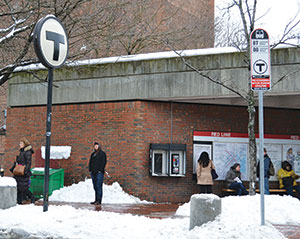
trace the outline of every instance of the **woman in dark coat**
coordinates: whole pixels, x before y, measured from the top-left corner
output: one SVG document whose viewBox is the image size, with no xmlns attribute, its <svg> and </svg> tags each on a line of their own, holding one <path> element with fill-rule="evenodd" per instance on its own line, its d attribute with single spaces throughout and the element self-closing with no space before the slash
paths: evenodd
<svg viewBox="0 0 300 239">
<path fill-rule="evenodd" d="M 16 159 L 16 161 L 10 170 L 12 173 L 16 165 L 16 163 L 18 164 L 25 165 L 24 174 L 25 175 L 14 175 L 14 177 L 17 183 L 17 202 L 18 204 L 22 204 L 23 200 L 24 200 L 28 197 L 31 201 L 33 204 L 35 199 L 33 195 L 29 190 L 31 171 L 30 172 L 31 167 L 32 155 L 34 152 L 30 143 L 26 138 L 22 138 L 24 139 L 21 139 L 19 144 L 20 150 L 20 152 Z"/>
</svg>

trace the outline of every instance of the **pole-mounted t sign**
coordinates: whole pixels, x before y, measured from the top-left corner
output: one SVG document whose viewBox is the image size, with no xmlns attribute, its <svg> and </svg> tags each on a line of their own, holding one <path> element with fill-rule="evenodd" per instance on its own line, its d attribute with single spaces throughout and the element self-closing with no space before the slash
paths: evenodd
<svg viewBox="0 0 300 239">
<path fill-rule="evenodd" d="M 43 65 L 48 68 L 57 68 L 64 64 L 65 60 L 67 59 L 68 53 L 68 40 L 66 32 L 62 24 L 56 17 L 52 15 L 48 15 L 38 21 L 34 30 L 34 47 L 36 54 Z"/>
<path fill-rule="evenodd" d="M 251 65 L 251 87 L 253 91 L 260 90 L 264 91 L 270 90 L 271 84 L 271 73 L 270 56 L 269 37 L 266 31 L 262 29 L 255 29 L 251 34 L 250 38 L 251 44 L 250 43 Z"/>
<path fill-rule="evenodd" d="M 44 179 L 43 208 L 43 211 L 48 211 L 49 185 L 50 150 L 51 127 L 52 105 L 52 91 L 53 73 L 53 69 L 62 66 L 66 60 L 68 55 L 68 40 L 66 32 L 62 24 L 56 17 L 52 15 L 48 15 L 38 21 L 35 27 L 33 34 L 33 39 L 34 47 L 36 54 L 40 61 L 44 66 L 48 68 L 48 87 L 47 106 L 46 129 L 46 149 L 45 156 Z"/>
</svg>

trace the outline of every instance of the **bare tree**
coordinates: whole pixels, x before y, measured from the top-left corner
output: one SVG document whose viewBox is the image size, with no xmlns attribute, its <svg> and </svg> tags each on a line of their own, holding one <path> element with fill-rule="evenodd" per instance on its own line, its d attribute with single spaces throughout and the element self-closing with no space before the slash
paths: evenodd
<svg viewBox="0 0 300 239">
<path fill-rule="evenodd" d="M 38 62 L 33 53 L 32 40 L 32 33 L 36 23 L 40 18 L 48 14 L 52 14 L 56 16 L 64 23 L 68 23 L 68 33 L 72 35 L 72 27 L 76 26 L 79 21 L 79 17 L 74 16 L 74 12 L 83 4 L 88 2 L 91 0 L 72 0 L 52 1 L 32 0 L 34 1 L 4 0 L 0 4 L 0 49 L 1 53 L 0 74 L 0 85 L 6 82 L 16 67 Z M 71 39 L 70 45 L 71 47 L 74 43 Z"/>
<path fill-rule="evenodd" d="M 248 77 L 248 83 L 247 90 L 243 90 L 233 82 L 228 79 L 222 79 L 215 77 L 204 71 L 194 66 L 183 57 L 181 58 L 186 66 L 208 80 L 225 88 L 242 98 L 247 103 L 248 119 L 248 124 L 249 146 L 248 150 L 250 166 L 249 180 L 250 192 L 251 196 L 255 194 L 256 168 L 256 163 L 257 151 L 255 133 L 255 105 L 257 101 L 257 98 L 251 88 L 250 63 L 250 36 L 256 24 L 257 18 L 257 6 L 258 8 L 257 0 L 232 0 L 227 7 L 223 9 L 226 13 L 221 17 L 225 17 L 227 15 L 230 19 L 230 11 L 234 9 L 238 9 L 238 23 L 240 19 L 241 24 L 236 23 L 234 27 L 221 25 L 220 20 L 216 24 L 217 31 L 220 31 L 220 28 L 225 29 L 225 34 L 221 32 L 221 38 L 225 40 L 225 43 L 220 43 L 221 46 L 234 46 L 244 53 L 244 59 L 245 67 L 249 70 Z M 279 44 L 291 44 L 288 41 L 299 37 L 299 32 L 294 31 L 299 24 L 299 20 L 295 22 L 293 18 L 287 25 L 279 41 L 273 44 L 273 48 Z M 285 79 L 289 75 L 283 75 L 280 79 L 274 80 L 273 86 Z M 296 71 L 289 74 L 290 75 L 298 71 Z"/>
<path fill-rule="evenodd" d="M 213 46 L 213 37 L 208 40 L 207 33 L 213 31 L 213 25 L 208 23 L 213 21 L 212 8 L 202 0 L 196 0 L 198 4 L 203 1 L 201 14 L 192 12 L 184 8 L 183 1 L 176 0 L 175 4 L 165 0 L 46 0 L 3 0 L 0 4 L 0 86 L 7 81 L 16 67 L 29 65 L 38 61 L 33 51 L 32 36 L 33 30 L 37 21 L 48 14 L 53 14 L 61 20 L 66 29 L 69 40 L 69 60 L 95 58 L 116 55 L 165 50 L 166 46 L 162 43 L 162 39 L 167 39 L 178 49 L 186 48 L 184 44 L 188 43 L 190 48 L 197 46 Z M 182 40 L 188 36 L 188 40 Z"/>
</svg>

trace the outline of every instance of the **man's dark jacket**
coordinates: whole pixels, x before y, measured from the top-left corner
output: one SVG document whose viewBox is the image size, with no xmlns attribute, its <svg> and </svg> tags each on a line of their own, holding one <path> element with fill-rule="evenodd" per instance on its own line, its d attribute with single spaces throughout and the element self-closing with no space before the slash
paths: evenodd
<svg viewBox="0 0 300 239">
<path fill-rule="evenodd" d="M 100 149 L 100 150 L 95 151 L 91 154 L 89 164 L 89 170 L 92 174 L 96 174 L 96 173 L 100 172 L 104 174 L 105 170 L 106 163 L 107 161 L 105 152 Z"/>
</svg>

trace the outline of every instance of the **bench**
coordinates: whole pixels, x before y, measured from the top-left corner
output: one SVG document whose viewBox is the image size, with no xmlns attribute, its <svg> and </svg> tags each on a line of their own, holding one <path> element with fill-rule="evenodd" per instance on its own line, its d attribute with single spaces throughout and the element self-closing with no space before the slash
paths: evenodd
<svg viewBox="0 0 300 239">
<path fill-rule="evenodd" d="M 269 189 L 270 193 L 286 193 L 286 190 L 284 189 Z M 226 188 L 223 188 L 222 191 L 228 193 L 235 193 L 235 190 L 230 189 Z M 261 191 L 258 189 L 254 190 L 258 193 Z M 296 190 L 293 190 L 293 192 L 296 192 Z M 250 190 L 248 189 L 247 189 L 248 191 Z"/>
</svg>

